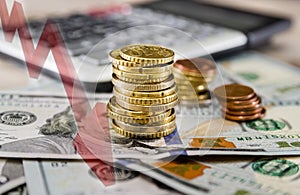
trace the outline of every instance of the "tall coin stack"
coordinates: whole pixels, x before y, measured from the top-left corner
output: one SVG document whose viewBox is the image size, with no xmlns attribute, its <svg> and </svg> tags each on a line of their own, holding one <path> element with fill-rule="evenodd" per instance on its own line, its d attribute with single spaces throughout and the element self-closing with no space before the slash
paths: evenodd
<svg viewBox="0 0 300 195">
<path fill-rule="evenodd" d="M 175 112 L 174 108 L 178 102 L 176 87 L 172 70 L 174 55 L 172 50 L 160 46 L 150 45 L 129 45 L 120 49 L 114 50 L 110 52 L 110 57 L 113 67 L 112 81 L 114 85 L 113 93 L 114 95 L 110 100 L 107 107 L 109 115 L 111 119 L 111 126 L 116 132 L 124 136 L 134 138 L 157 138 L 165 136 L 173 132 L 176 126 L 175 119 Z"/>
<path fill-rule="evenodd" d="M 218 87 L 213 91 L 215 95 L 219 101 L 222 107 L 222 111 L 226 119 L 236 121 L 243 121 L 254 120 L 260 118 L 264 116 L 266 112 L 265 108 L 261 105 L 261 98 L 255 93 L 253 89 L 247 86 L 242 85 L 238 84 L 231 84 Z"/>
<path fill-rule="evenodd" d="M 211 103 L 210 92 L 208 88 L 208 84 L 213 80 L 216 74 L 216 67 L 213 62 L 207 59 L 203 58 L 196 58 L 192 59 L 185 59 L 176 61 L 173 70 L 178 89 L 178 95 L 181 103 L 185 103 L 188 104 L 192 101 L 197 100 L 197 103 L 202 104 L 207 104 Z"/>
</svg>

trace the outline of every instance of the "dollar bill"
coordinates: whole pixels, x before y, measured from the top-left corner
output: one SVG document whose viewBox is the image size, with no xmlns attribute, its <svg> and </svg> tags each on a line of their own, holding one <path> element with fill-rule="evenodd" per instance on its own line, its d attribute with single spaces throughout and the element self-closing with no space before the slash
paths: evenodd
<svg viewBox="0 0 300 195">
<path fill-rule="evenodd" d="M 120 164 L 135 170 L 148 170 L 142 172 L 182 192 L 189 194 L 198 194 L 204 192 L 208 194 L 284 194 L 286 195 L 299 194 L 300 173 L 299 168 L 300 157 L 261 157 L 241 156 L 238 158 L 231 156 L 203 156 L 201 157 L 194 157 L 192 158 L 180 157 L 176 159 L 155 161 L 143 161 L 137 160 L 125 161 L 119 161 Z"/>
<path fill-rule="evenodd" d="M 106 194 L 121 194 L 119 195 L 132 194 L 181 194 L 176 191 L 152 179 L 137 172 L 122 168 L 115 167 L 113 172 L 108 171 L 107 167 L 102 164 L 97 163 L 97 161 L 90 161 L 89 163 L 94 165 L 91 168 L 82 161 L 38 161 L 24 160 L 24 166 L 28 189 L 31 195 L 38 195 L 42 194 L 53 195 L 61 195 L 78 194 L 83 195 Z M 100 180 L 96 177 L 95 172 L 100 172 L 103 179 L 109 180 L 114 179 L 116 183 L 108 187 L 102 184 Z"/>
<path fill-rule="evenodd" d="M 299 194 L 298 187 L 300 183 L 300 178 L 299 167 L 300 157 L 289 157 L 285 156 L 279 157 L 258 157 L 242 156 L 238 158 L 234 158 L 231 156 L 217 156 L 211 157 L 207 156 L 196 159 L 202 162 L 212 164 L 223 167 L 225 169 L 234 169 L 238 168 L 258 183 L 260 183 L 261 187 L 267 189 L 269 193 L 274 194 Z"/>
<path fill-rule="evenodd" d="M 291 102 L 299 102 L 300 96 L 299 97 L 300 87 L 300 70 L 299 68 L 263 55 L 256 52 L 250 52 L 245 52 L 241 54 L 230 57 L 218 62 L 220 64 L 221 64 L 225 72 L 236 82 L 252 86 L 257 92 L 260 95 L 272 102 L 282 104 L 288 104 Z"/>
<path fill-rule="evenodd" d="M 23 167 L 22 162 L 21 160 L 7 159 L 0 159 L 0 194 L 9 194 L 17 190 L 20 186 L 24 186 L 25 184 L 25 179 Z M 27 190 L 23 190 L 24 193 Z"/>
<path fill-rule="evenodd" d="M 36 158 L 52 158 L 75 159 L 90 158 L 81 152 L 79 156 L 78 150 L 85 147 L 94 153 L 95 157 L 105 160 L 105 151 L 112 151 L 114 158 L 153 158 L 158 159 L 176 155 L 222 154 L 277 155 L 283 155 L 286 153 L 293 155 L 300 154 L 298 143 L 299 136 L 297 114 L 300 111 L 298 106 L 274 107 L 270 108 L 269 117 L 258 120 L 240 124 L 226 121 L 222 123 L 218 124 L 215 119 L 205 119 L 199 124 L 190 122 L 193 120 L 198 120 L 198 117 L 188 119 L 177 122 L 177 128 L 175 132 L 168 136 L 158 139 L 148 140 L 132 139 L 118 135 L 114 131 L 109 128 L 108 120 L 105 107 L 105 103 L 97 103 L 95 107 L 98 119 L 101 123 L 102 127 L 107 129 L 111 137 L 109 141 L 96 136 L 99 129 L 93 129 L 91 118 L 88 116 L 83 117 L 82 121 L 76 122 L 74 118 L 80 114 L 70 108 L 67 98 L 58 96 L 34 96 L 2 94 L 0 107 L 1 111 L 0 115 L 0 156 L 5 157 Z M 78 129 L 84 133 L 84 138 L 80 143 L 73 139 L 77 136 Z M 109 96 L 104 96 L 98 100 L 102 102 L 106 102 Z M 201 127 L 205 126 L 205 123 L 210 124 L 208 129 L 201 130 Z M 201 134 L 205 131 L 212 133 L 210 134 Z M 179 116 L 176 120 L 181 120 Z M 213 130 L 216 134 L 212 134 Z"/>
<path fill-rule="evenodd" d="M 46 96 L 19 95 L 5 94 L 1 94 L 0 112 L 0 142 L 1 146 L 0 151 L 0 156 L 5 157 L 39 157 L 38 153 L 43 154 L 51 154 L 55 155 L 60 154 L 71 154 L 75 155 L 75 151 L 71 140 L 72 135 L 76 134 L 76 128 L 71 129 L 61 128 L 60 124 L 57 124 L 57 128 L 51 133 L 51 127 L 51 122 L 55 122 L 60 115 L 65 114 L 65 116 L 70 116 L 71 111 L 66 98 Z M 49 157 L 49 155 L 44 155 L 44 157 Z"/>
<path fill-rule="evenodd" d="M 199 161 L 192 158 L 182 157 L 174 159 L 166 159 L 158 161 L 125 160 L 117 162 L 133 170 L 138 170 L 149 176 L 154 178 L 179 191 L 185 194 L 261 194 L 271 194 L 267 187 L 262 187 L 261 184 L 251 177 L 241 169 L 236 167 L 223 167 L 212 163 Z"/>
</svg>

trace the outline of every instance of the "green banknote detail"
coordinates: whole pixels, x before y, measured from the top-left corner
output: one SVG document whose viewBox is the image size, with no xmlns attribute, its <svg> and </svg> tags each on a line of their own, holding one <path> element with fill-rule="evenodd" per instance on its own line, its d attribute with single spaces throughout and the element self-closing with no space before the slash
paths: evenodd
<svg viewBox="0 0 300 195">
<path fill-rule="evenodd" d="M 253 81 L 257 80 L 258 78 L 259 80 L 259 75 L 253 72 L 240 72 L 236 74 L 240 75 L 239 76 L 246 80 L 250 82 Z"/>
<path fill-rule="evenodd" d="M 249 128 L 260 131 L 273 131 L 282 130 L 286 125 L 285 123 L 274 119 L 257 119 L 259 120 L 249 121 L 251 122 L 246 122 L 246 126 Z"/>
<path fill-rule="evenodd" d="M 252 169 L 256 172 L 265 175 L 279 177 L 284 177 L 294 175 L 299 171 L 299 166 L 296 164 L 290 161 L 283 159 L 263 159 L 257 161 L 252 164 Z"/>
<path fill-rule="evenodd" d="M 245 190 L 238 190 L 238 191 L 233 194 L 236 195 L 250 195 L 251 193 L 249 191 Z"/>
</svg>

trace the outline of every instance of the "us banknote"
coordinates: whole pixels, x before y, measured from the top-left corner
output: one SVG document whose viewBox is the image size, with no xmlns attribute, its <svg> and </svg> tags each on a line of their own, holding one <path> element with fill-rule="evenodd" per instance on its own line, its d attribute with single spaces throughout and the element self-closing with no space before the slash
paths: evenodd
<svg viewBox="0 0 300 195">
<path fill-rule="evenodd" d="M 254 179 L 256 182 L 261 184 L 262 188 L 267 188 L 268 186 L 268 191 L 273 194 L 299 194 L 300 175 L 299 168 L 300 157 L 290 157 L 285 156 L 281 157 L 255 157 L 243 156 L 239 158 L 235 158 L 228 156 L 220 156 L 212 158 L 208 156 L 204 158 L 196 158 L 202 162 L 203 162 L 220 166 L 226 169 L 238 168 L 242 170 L 246 174 L 248 174 L 250 178 Z"/>
<path fill-rule="evenodd" d="M 299 181 L 299 157 L 256 158 L 243 156 L 239 158 L 234 158 L 229 156 L 209 157 L 201 157 L 191 158 L 181 157 L 170 160 L 166 159 L 158 161 L 122 160 L 117 161 L 118 166 L 113 174 L 104 171 L 105 167 L 98 166 L 97 163 L 91 169 L 86 165 L 79 161 L 25 161 L 24 164 L 25 173 L 30 194 L 98 194 L 102 193 L 117 194 L 134 194 L 138 193 L 149 194 L 153 193 L 158 194 L 177 194 L 177 192 L 165 187 L 162 183 L 167 185 L 185 194 L 291 194 L 298 194 Z M 105 187 L 98 178 L 94 175 L 93 171 L 101 172 L 103 177 L 110 180 L 113 176 L 116 180 L 115 184 L 109 187 Z M 138 171 L 155 179 L 154 181 L 136 172 L 131 171 L 127 168 Z M 120 166 L 128 167 L 122 169 Z M 163 183 L 156 182 L 157 180 Z"/>
<path fill-rule="evenodd" d="M 152 177 L 184 193 L 191 194 L 207 193 L 216 194 L 284 194 L 286 195 L 299 194 L 300 174 L 299 167 L 300 157 L 278 157 L 262 158 L 246 156 L 242 156 L 238 158 L 231 156 L 206 156 L 204 157 L 196 157 L 192 158 L 180 157 L 176 159 L 166 159 L 158 161 L 142 161 L 138 160 L 124 161 L 119 161 L 120 164 L 135 170 L 144 170 L 143 173 Z"/>
<path fill-rule="evenodd" d="M 235 123 L 216 118 L 209 119 L 204 117 L 197 123 L 192 123 L 193 120 L 199 120 L 198 115 L 182 120 L 180 113 L 177 118 L 177 129 L 170 135 L 159 139 L 147 140 L 131 139 L 117 134 L 109 128 L 109 120 L 106 112 L 105 103 L 110 96 L 104 96 L 96 100 L 99 102 L 94 106 L 97 116 L 91 115 L 84 116 L 81 121 L 75 121 L 75 117 L 81 114 L 70 108 L 67 98 L 59 96 L 49 96 L 19 95 L 1 94 L 0 115 L 0 156 L 4 157 L 39 158 L 62 158 L 66 159 L 97 158 L 106 158 L 103 154 L 111 152 L 115 158 L 153 158 L 157 159 L 175 155 L 224 154 L 274 155 L 283 155 L 287 152 L 292 155 L 300 154 L 298 147 L 298 141 L 299 137 L 297 115 L 299 112 L 299 107 L 295 106 L 278 107 L 270 107 L 267 117 L 259 120 L 243 123 Z M 110 139 L 106 140 L 96 135 L 102 132 L 93 128 L 93 122 L 96 116 L 102 128 L 106 130 L 110 135 Z M 79 142 L 74 139 L 79 131 L 83 131 L 85 140 Z M 80 156 L 78 152 L 82 148 L 88 148 L 94 155 L 92 156 L 86 155 L 81 151 Z M 280 116 L 281 111 L 285 113 Z"/>
<path fill-rule="evenodd" d="M 17 190 L 17 188 L 26 184 L 22 162 L 21 160 L 7 159 L 0 159 L 0 194 L 8 194 L 13 192 Z M 22 191 L 26 194 L 26 190 Z M 18 193 L 21 194 L 23 193 Z"/>
<path fill-rule="evenodd" d="M 32 195 L 39 195 L 43 194 L 52 195 L 63 195 L 78 194 L 83 195 L 106 194 L 117 194 L 121 195 L 130 194 L 128 195 L 137 194 L 181 194 L 176 191 L 155 180 L 152 179 L 137 172 L 124 168 L 119 168 L 115 167 L 112 172 L 107 169 L 107 165 L 99 164 L 98 161 L 90 161 L 89 164 L 94 164 L 91 168 L 82 161 L 36 161 L 24 160 L 24 166 L 26 179 L 29 192 Z M 102 184 L 95 174 L 95 172 L 99 173 L 103 180 L 115 180 L 114 184 L 108 187 Z"/>
<path fill-rule="evenodd" d="M 257 182 L 255 178 L 251 177 L 241 169 L 236 167 L 223 167 L 216 164 L 195 160 L 189 156 L 189 158 L 181 156 L 175 159 L 166 159 L 158 161 L 124 160 L 117 161 L 117 163 L 134 170 L 138 170 L 147 175 L 158 180 L 175 189 L 185 194 L 237 194 L 272 194 L 272 190 L 269 189 L 269 186 L 261 186 L 261 183 Z"/>
<path fill-rule="evenodd" d="M 218 63 L 222 65 L 223 69 L 229 77 L 236 81 L 236 82 L 252 86 L 257 92 L 259 94 L 268 100 L 272 101 L 276 103 L 287 104 L 290 102 L 299 102 L 300 98 L 300 76 L 300 71 L 299 67 L 296 67 L 289 64 L 285 63 L 255 52 L 246 52 L 241 54 L 230 57 L 218 62 Z"/>
</svg>

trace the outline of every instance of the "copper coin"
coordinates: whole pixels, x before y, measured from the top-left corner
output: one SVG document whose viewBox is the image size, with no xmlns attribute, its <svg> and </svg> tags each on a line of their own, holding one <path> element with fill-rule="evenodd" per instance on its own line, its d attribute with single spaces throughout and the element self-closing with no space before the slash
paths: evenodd
<svg viewBox="0 0 300 195">
<path fill-rule="evenodd" d="M 266 112 L 267 111 L 263 108 L 261 112 L 256 114 L 244 116 L 240 115 L 240 116 L 231 115 L 229 114 L 223 113 L 226 119 L 234 121 L 241 121 L 239 122 L 253 120 L 264 117 Z"/>
<path fill-rule="evenodd" d="M 214 93 L 218 99 L 222 100 L 231 101 L 235 101 L 248 100 L 254 96 L 256 95 L 253 89 L 247 86 L 242 85 L 238 84 L 227 84 L 229 85 L 224 85 L 216 88 L 214 91 Z"/>
<path fill-rule="evenodd" d="M 227 114 L 231 115 L 240 116 L 240 115 L 242 116 L 253 115 L 259 113 L 261 113 L 263 109 L 263 107 L 261 106 L 256 109 L 248 110 L 238 110 L 240 111 L 236 110 L 224 109 L 221 110 Z"/>
<path fill-rule="evenodd" d="M 227 110 L 233 111 L 231 112 L 240 111 L 251 111 L 256 110 L 262 108 L 262 105 L 260 104 L 250 104 L 249 106 L 245 107 L 239 106 L 241 107 L 228 107 L 227 105 L 227 108 L 226 106 Z"/>
<path fill-rule="evenodd" d="M 201 73 L 205 75 L 214 75 L 216 71 L 216 66 L 214 62 L 210 60 L 203 58 L 195 58 L 191 59 L 187 59 L 177 60 L 174 65 L 174 67 L 186 72 Z"/>
<path fill-rule="evenodd" d="M 250 108 L 250 109 L 258 105 L 259 104 L 261 104 L 261 98 L 258 96 L 256 95 L 251 98 L 247 100 L 235 101 L 227 101 L 222 99 L 218 99 L 220 104 L 224 107 L 225 107 L 237 110 Z"/>
<path fill-rule="evenodd" d="M 226 106 L 228 109 L 233 110 L 251 110 L 256 109 L 260 107 L 261 107 L 261 100 L 258 96 L 255 101 L 251 102 L 245 101 L 245 103 L 243 104 L 236 104 L 233 102 L 234 103 L 228 102 L 226 104 L 222 104 L 223 108 L 224 107 Z"/>
</svg>

